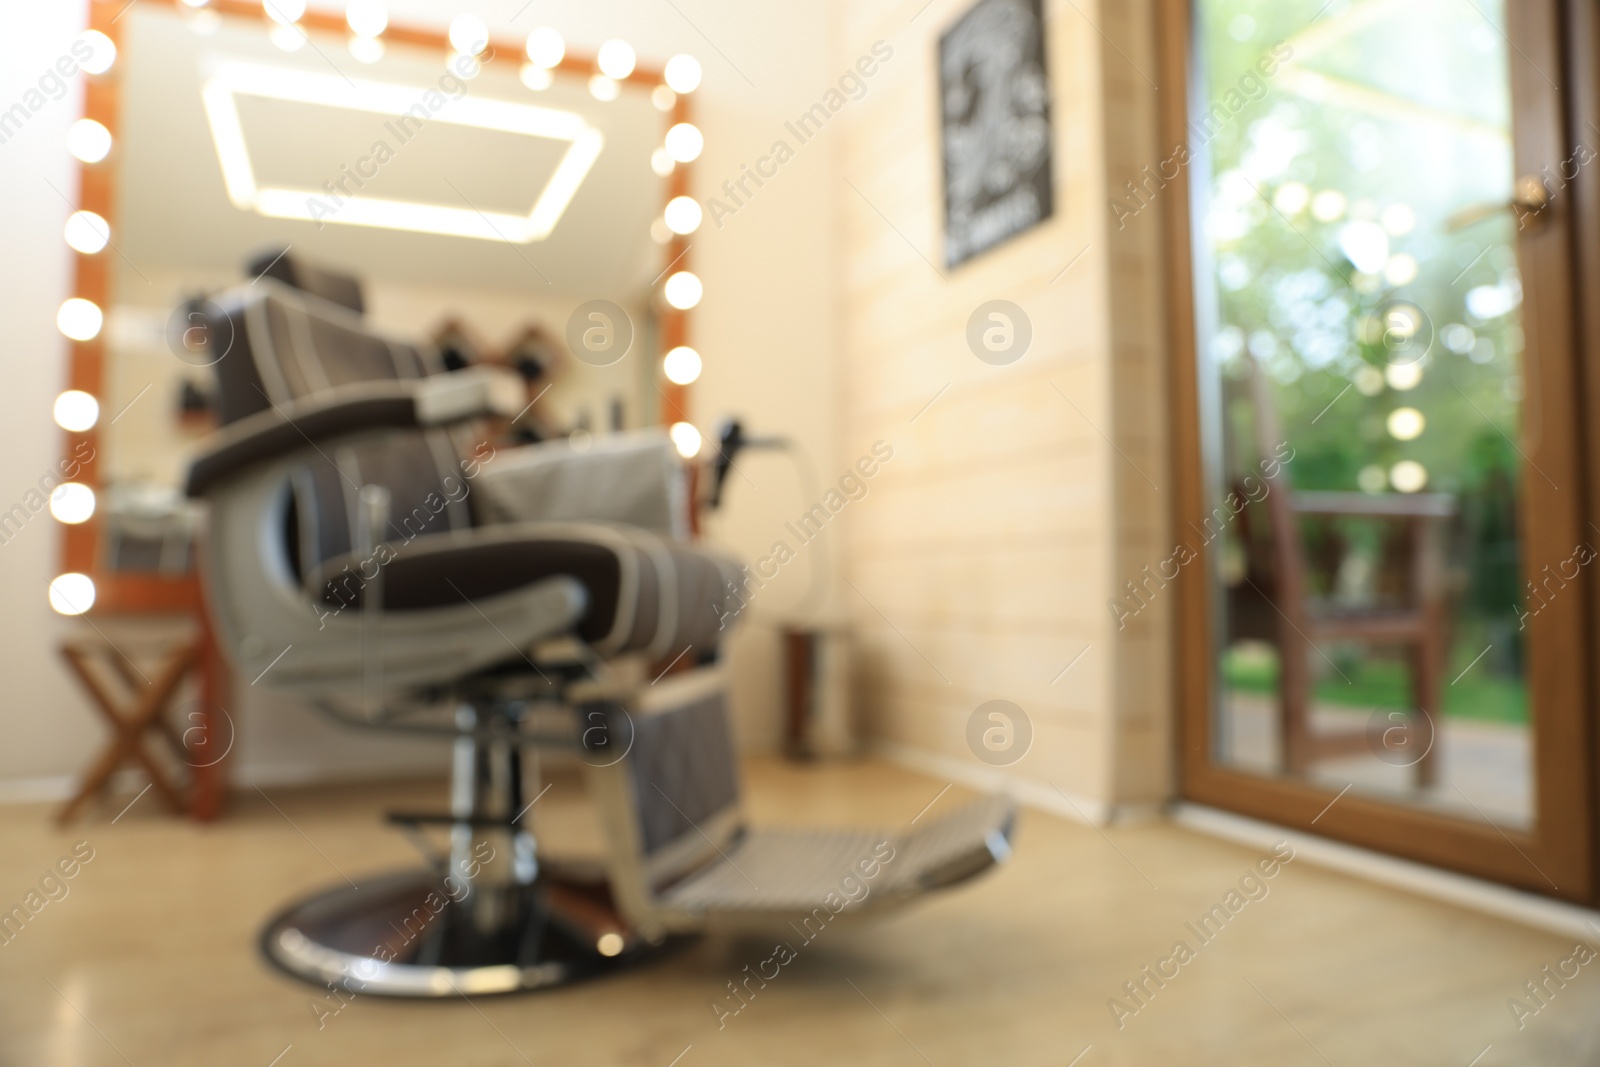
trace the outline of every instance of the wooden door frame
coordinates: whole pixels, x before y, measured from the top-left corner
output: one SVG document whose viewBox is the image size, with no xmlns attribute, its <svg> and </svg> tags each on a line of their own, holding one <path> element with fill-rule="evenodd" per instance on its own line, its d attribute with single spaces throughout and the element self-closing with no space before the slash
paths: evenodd
<svg viewBox="0 0 1600 1067">
<path fill-rule="evenodd" d="M 1197 565 L 1184 568 L 1176 582 L 1175 681 L 1178 792 L 1183 798 L 1345 842 L 1575 902 L 1596 902 L 1594 766 L 1600 758 L 1600 731 L 1591 730 L 1597 637 L 1589 622 L 1591 609 L 1600 613 L 1600 584 L 1590 572 L 1573 596 L 1557 598 L 1530 622 L 1529 687 L 1542 696 L 1541 707 L 1575 709 L 1568 715 L 1545 713 L 1533 735 L 1538 823 L 1530 833 L 1468 821 L 1364 796 L 1220 767 L 1211 762 L 1211 709 L 1215 695 L 1210 557 L 1202 545 Z M 1600 323 L 1579 317 L 1580 296 L 1600 321 L 1600 165 L 1597 159 L 1573 183 L 1571 206 L 1553 205 L 1551 222 L 1520 242 L 1530 321 L 1540 299 L 1559 308 L 1538 318 L 1543 334 L 1527 348 L 1546 361 L 1525 402 L 1540 414 L 1538 441 L 1527 443 L 1534 462 L 1563 488 L 1558 490 L 1524 477 L 1521 509 L 1525 573 L 1566 557 L 1571 536 L 1598 518 L 1591 505 L 1600 488 L 1600 433 L 1580 442 L 1576 407 L 1581 385 L 1590 410 L 1600 410 L 1600 382 L 1579 377 L 1579 360 L 1600 367 Z M 1535 122 L 1515 122 L 1516 160 L 1548 159 L 1552 166 L 1567 157 L 1560 144 L 1582 119 L 1600 128 L 1600 100 L 1595 94 L 1600 21 L 1582 0 L 1517 0 L 1506 7 L 1527 46 L 1510 60 L 1515 115 L 1538 114 L 1555 103 L 1562 118 L 1554 132 Z M 1189 171 L 1209 164 L 1198 152 L 1166 192 L 1164 217 L 1174 468 L 1174 528 L 1180 530 L 1206 513 L 1205 450 L 1196 355 L 1196 302 L 1191 240 L 1192 193 Z M 1159 127 L 1164 147 L 1189 143 L 1189 109 L 1200 79 L 1192 58 L 1193 0 L 1157 0 L 1157 44 L 1162 84 L 1174 88 L 1159 95 Z M 1539 71 L 1568 88 L 1563 96 Z M 1583 142 L 1600 149 L 1600 131 Z M 1579 28 L 1590 48 L 1576 47 Z"/>
<path fill-rule="evenodd" d="M 1569 216 L 1574 249 L 1575 282 L 1576 356 L 1579 367 L 1579 395 L 1585 412 L 1600 412 L 1600 158 L 1583 167 L 1567 192 L 1570 196 Z M 1600 14 L 1589 0 L 1564 0 L 1564 27 L 1568 120 L 1568 129 L 1589 148 L 1600 151 Z M 1586 522 L 1600 529 L 1600 426 L 1585 425 L 1583 443 L 1588 499 Z M 1590 668 L 1590 693 L 1600 695 L 1600 623 L 1600 578 L 1591 575 L 1588 592 L 1591 627 L 1583 650 Z M 1586 704 L 1591 727 L 1590 747 L 1591 755 L 1594 825 L 1600 828 L 1600 730 L 1594 727 L 1596 702 Z M 1600 904 L 1600 850 L 1597 846 L 1593 863 L 1595 886 L 1593 903 Z"/>
</svg>

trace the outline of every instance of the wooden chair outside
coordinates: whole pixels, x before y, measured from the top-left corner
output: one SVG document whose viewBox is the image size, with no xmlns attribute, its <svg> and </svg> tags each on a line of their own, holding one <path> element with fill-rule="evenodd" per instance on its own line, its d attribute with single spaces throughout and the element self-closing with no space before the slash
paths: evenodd
<svg viewBox="0 0 1600 1067">
<path fill-rule="evenodd" d="M 1457 513 L 1454 497 L 1446 493 L 1372 494 L 1357 492 L 1293 492 L 1287 465 L 1264 479 L 1267 489 L 1263 500 L 1271 549 L 1264 560 L 1256 560 L 1229 596 L 1229 636 L 1272 640 L 1279 652 L 1280 747 L 1283 771 L 1303 777 L 1316 761 L 1413 745 L 1424 750 L 1415 763 L 1418 787 L 1429 788 L 1437 778 L 1436 727 L 1442 716 L 1449 635 L 1445 582 L 1439 547 L 1439 526 Z M 1367 729 L 1319 733 L 1312 727 L 1317 658 L 1331 662 L 1318 643 L 1343 640 L 1404 648 L 1410 676 L 1412 704 L 1403 740 L 1370 734 Z M 1323 605 L 1314 596 L 1301 524 L 1308 517 L 1369 519 L 1396 525 L 1407 584 L 1405 603 L 1397 606 L 1355 607 Z M 1285 442 L 1266 376 L 1253 359 L 1246 354 L 1256 447 L 1262 457 L 1272 456 Z"/>
</svg>

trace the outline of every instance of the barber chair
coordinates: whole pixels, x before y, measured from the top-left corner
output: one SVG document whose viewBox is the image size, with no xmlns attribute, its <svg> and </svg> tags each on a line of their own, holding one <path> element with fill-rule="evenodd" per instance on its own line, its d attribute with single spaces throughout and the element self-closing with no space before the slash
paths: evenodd
<svg viewBox="0 0 1600 1067">
<path fill-rule="evenodd" d="M 731 559 L 685 541 L 683 471 L 664 434 L 622 435 L 580 452 L 559 441 L 488 456 L 477 435 L 485 416 L 515 416 L 525 399 L 517 377 L 477 367 L 446 374 L 434 350 L 380 334 L 364 321 L 359 283 L 282 258 L 266 273 L 206 307 L 223 424 L 190 466 L 187 491 L 210 505 L 201 565 L 220 640 L 245 677 L 299 696 L 351 726 L 440 735 L 453 745 L 449 812 L 390 816 L 427 855 L 426 866 L 335 888 L 290 906 L 263 931 L 264 954 L 292 975 L 356 992 L 429 997 L 497 993 L 557 984 L 638 961 L 675 937 L 718 927 L 822 922 L 886 908 L 974 876 L 1009 855 L 1014 811 L 1008 800 L 989 797 L 907 833 L 752 828 L 743 820 L 719 646 L 735 611 L 740 571 Z M 532 830 L 522 757 L 525 751 L 568 751 L 581 761 L 605 837 L 605 862 L 587 869 L 540 856 Z"/>
</svg>

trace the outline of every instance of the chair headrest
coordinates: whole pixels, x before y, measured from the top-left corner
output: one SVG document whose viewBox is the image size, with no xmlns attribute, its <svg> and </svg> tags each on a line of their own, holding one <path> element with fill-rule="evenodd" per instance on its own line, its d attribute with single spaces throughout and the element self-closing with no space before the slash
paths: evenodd
<svg viewBox="0 0 1600 1067">
<path fill-rule="evenodd" d="M 253 257 L 245 267 L 251 279 L 263 276 L 278 280 L 295 288 L 349 308 L 358 313 L 364 313 L 364 304 L 361 282 L 356 276 L 311 265 L 281 249 L 267 249 Z"/>
</svg>

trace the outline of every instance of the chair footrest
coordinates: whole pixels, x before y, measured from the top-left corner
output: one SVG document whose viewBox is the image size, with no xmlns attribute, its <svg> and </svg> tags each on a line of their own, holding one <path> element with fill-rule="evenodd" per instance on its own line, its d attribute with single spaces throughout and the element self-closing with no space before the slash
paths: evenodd
<svg viewBox="0 0 1600 1067">
<path fill-rule="evenodd" d="M 664 906 L 712 917 L 718 914 L 782 918 L 809 915 L 821 907 L 835 912 L 864 911 L 963 881 L 1008 858 L 1016 806 L 1006 797 L 985 797 L 907 833 L 854 829 L 756 829 L 745 834 L 722 858 L 667 890 L 659 900 Z"/>
</svg>

